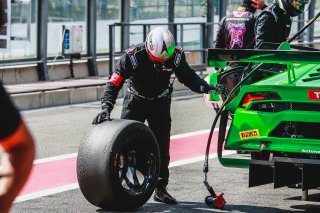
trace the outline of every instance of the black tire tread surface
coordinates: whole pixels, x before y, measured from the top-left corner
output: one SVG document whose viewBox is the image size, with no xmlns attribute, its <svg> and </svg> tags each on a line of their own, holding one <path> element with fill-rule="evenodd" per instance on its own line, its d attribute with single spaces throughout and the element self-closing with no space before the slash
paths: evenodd
<svg viewBox="0 0 320 213">
<path fill-rule="evenodd" d="M 120 119 L 114 119 L 111 121 L 107 121 L 100 124 L 91 126 L 83 138 L 79 148 L 77 160 L 77 175 L 80 189 L 84 196 L 90 203 L 103 209 L 126 210 L 135 210 L 147 202 L 154 190 L 159 171 L 159 149 L 155 137 L 150 129 L 143 123 L 136 121 Z M 136 135 L 135 134 L 147 140 L 155 150 L 157 162 L 156 163 L 156 176 L 155 181 L 152 182 L 145 193 L 139 196 L 129 196 L 125 193 L 123 191 L 112 167 L 115 154 L 118 151 L 126 145 L 126 139 Z"/>
</svg>

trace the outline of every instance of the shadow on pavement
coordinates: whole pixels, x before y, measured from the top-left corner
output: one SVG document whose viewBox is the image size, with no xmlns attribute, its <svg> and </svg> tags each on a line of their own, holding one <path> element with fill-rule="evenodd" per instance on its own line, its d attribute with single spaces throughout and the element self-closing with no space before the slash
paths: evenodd
<svg viewBox="0 0 320 213">
<path fill-rule="evenodd" d="M 209 207 L 206 204 L 197 202 L 179 202 L 178 205 L 168 205 L 160 203 L 147 203 L 143 206 L 135 211 L 134 212 L 175 212 L 187 213 L 202 212 L 244 212 L 251 213 L 255 212 L 264 213 L 280 213 L 289 212 L 277 208 L 269 207 L 252 206 L 246 205 L 228 205 L 223 209 L 222 210 Z M 296 209 L 301 209 L 299 212 L 303 209 L 310 209 L 310 205 L 300 205 L 302 206 L 297 206 Z M 114 211 L 104 210 L 99 208 L 96 212 L 103 213 L 116 212 Z M 316 209 L 314 207 L 313 205 L 312 209 Z M 296 211 L 289 211 L 291 212 L 295 212 Z M 302 208 L 297 208 L 300 207 Z"/>
<path fill-rule="evenodd" d="M 316 213 L 320 212 L 320 208 L 319 204 L 313 204 L 315 205 L 309 204 L 305 204 L 307 205 L 296 205 L 290 206 L 291 208 L 299 210 L 299 212 L 311 212 L 309 213 L 313 212 Z"/>
<path fill-rule="evenodd" d="M 308 197 L 308 201 L 315 202 L 319 202 L 320 200 L 320 193 L 315 193 L 317 194 L 309 194 Z M 296 196 L 288 198 L 285 200 L 294 200 L 301 201 L 301 196 Z"/>
</svg>

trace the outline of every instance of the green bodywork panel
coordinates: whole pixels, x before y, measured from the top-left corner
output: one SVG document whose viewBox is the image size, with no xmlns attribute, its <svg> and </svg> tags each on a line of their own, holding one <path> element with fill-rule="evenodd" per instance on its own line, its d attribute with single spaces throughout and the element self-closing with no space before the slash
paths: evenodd
<svg viewBox="0 0 320 213">
<path fill-rule="evenodd" d="M 266 51 L 253 50 L 243 51 L 239 50 L 230 52 L 222 50 L 217 52 L 213 49 L 208 55 L 209 59 L 209 64 L 216 64 L 211 61 L 226 59 L 228 61 L 281 64 L 285 64 L 288 68 L 272 76 L 249 85 L 242 85 L 238 93 L 233 100 L 226 105 L 225 109 L 234 113 L 234 116 L 225 140 L 225 144 L 224 148 L 230 150 L 248 150 L 259 151 L 263 143 L 263 151 L 309 154 L 320 154 L 320 139 L 303 138 L 279 137 L 269 135 L 283 122 L 320 123 L 320 111 L 312 110 L 284 110 L 276 112 L 259 111 L 251 109 L 253 104 L 288 103 L 306 105 L 320 106 L 320 52 L 318 51 L 286 51 L 288 50 Z M 243 102 L 248 93 L 271 93 L 276 94 L 279 98 L 264 100 L 255 100 L 246 105 Z M 249 165 L 249 160 L 245 161 L 241 159 L 230 159 L 221 157 L 219 160 L 225 166 L 243 167 Z M 314 95 L 319 98 L 309 98 L 311 92 L 315 90 Z M 285 43 L 282 49 L 291 49 Z M 320 131 L 320 129 L 314 129 L 314 131 Z"/>
<path fill-rule="evenodd" d="M 209 84 L 217 84 L 218 82 L 218 78 L 219 72 L 216 71 L 216 72 L 209 73 L 205 78 L 205 81 Z M 219 101 L 220 99 L 219 94 L 215 91 L 213 91 L 213 92 L 209 94 L 209 100 L 207 101 Z"/>
<path fill-rule="evenodd" d="M 225 68 L 227 66 L 227 62 L 225 61 L 211 60 L 210 62 L 209 60 L 209 65 L 210 67 L 221 68 Z"/>
<path fill-rule="evenodd" d="M 276 128 L 283 121 L 320 123 L 320 112 L 310 111 L 287 110 L 279 112 L 265 112 L 250 110 L 253 104 L 253 102 L 242 108 L 241 103 L 247 93 L 258 92 L 275 92 L 280 96 L 281 100 L 272 100 L 272 102 L 300 103 L 304 104 L 308 103 L 313 104 L 320 104 L 320 100 L 309 100 L 308 93 L 309 90 L 320 90 L 320 80 L 316 80 L 308 82 L 303 82 L 302 79 L 307 79 L 311 73 L 314 73 L 318 69 L 320 69 L 320 65 L 305 65 L 295 70 L 296 79 L 293 83 L 288 83 L 287 71 L 251 85 L 246 85 L 242 87 L 238 95 L 226 107 L 227 110 L 235 112 L 234 117 L 226 141 L 225 149 L 237 149 L 259 150 L 262 141 L 271 141 L 264 148 L 264 150 L 285 152 L 302 153 L 304 149 L 315 150 L 320 154 L 320 140 L 308 139 L 298 139 L 269 137 L 270 132 Z M 256 128 L 259 132 L 260 137 L 256 137 L 247 139 L 241 139 L 239 132 L 255 130 Z M 269 103 L 271 100 L 254 101 L 254 103 Z"/>
</svg>

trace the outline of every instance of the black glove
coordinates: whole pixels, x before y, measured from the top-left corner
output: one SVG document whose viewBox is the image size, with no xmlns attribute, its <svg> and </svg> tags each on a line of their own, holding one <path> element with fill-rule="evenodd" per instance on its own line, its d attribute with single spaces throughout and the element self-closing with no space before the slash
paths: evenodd
<svg viewBox="0 0 320 213">
<path fill-rule="evenodd" d="M 103 105 L 102 110 L 94 119 L 92 123 L 93 124 L 99 124 L 103 122 L 108 120 L 108 121 L 112 119 L 110 119 L 110 115 L 112 108 L 112 107 L 107 105 Z"/>
<path fill-rule="evenodd" d="M 215 91 L 219 94 L 221 95 L 224 100 L 226 99 L 230 92 L 230 90 L 228 86 L 224 84 L 214 84 L 216 85 L 210 84 L 208 89 L 208 93 L 212 92 L 210 91 Z"/>
</svg>

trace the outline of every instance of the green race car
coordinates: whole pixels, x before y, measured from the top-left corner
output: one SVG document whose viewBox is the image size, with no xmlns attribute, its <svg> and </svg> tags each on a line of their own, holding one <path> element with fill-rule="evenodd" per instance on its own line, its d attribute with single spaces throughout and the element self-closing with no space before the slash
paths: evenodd
<svg viewBox="0 0 320 213">
<path fill-rule="evenodd" d="M 240 50 L 208 49 L 208 62 L 211 67 L 225 67 L 227 63 L 237 63 L 241 65 L 226 71 L 221 71 L 212 75 L 213 81 L 224 82 L 223 78 L 236 74 L 241 76 L 242 81 L 233 89 L 218 114 L 220 122 L 218 145 L 218 154 L 220 162 L 225 166 L 242 167 L 249 167 L 249 187 L 270 183 L 274 183 L 275 188 L 301 183 L 304 190 L 320 187 L 320 80 L 320 51 L 313 49 L 295 47 L 297 50 L 291 50 L 290 44 L 285 41 L 278 50 Z M 251 154 L 251 159 L 235 159 L 222 157 L 222 148 L 229 150 L 245 151 Z M 232 120 L 227 130 L 228 120 Z"/>
</svg>

